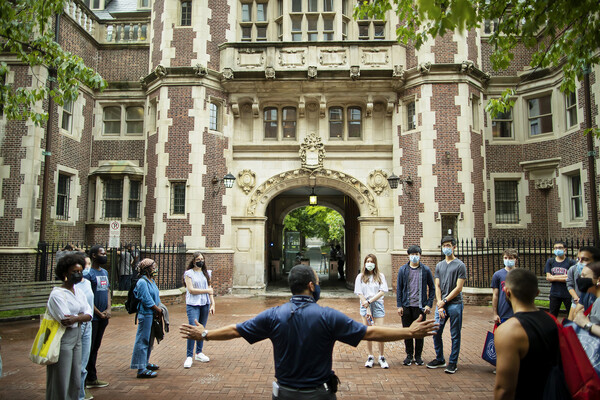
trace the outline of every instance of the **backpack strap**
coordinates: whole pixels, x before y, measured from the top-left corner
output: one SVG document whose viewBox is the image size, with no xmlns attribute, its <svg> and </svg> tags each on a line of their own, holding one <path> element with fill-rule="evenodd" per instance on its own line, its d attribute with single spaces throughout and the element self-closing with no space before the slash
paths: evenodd
<svg viewBox="0 0 600 400">
<path fill-rule="evenodd" d="M 593 304 L 589 306 L 584 312 L 585 317 L 586 316 L 590 316 L 588 315 L 590 314 L 592 310 Z"/>
</svg>

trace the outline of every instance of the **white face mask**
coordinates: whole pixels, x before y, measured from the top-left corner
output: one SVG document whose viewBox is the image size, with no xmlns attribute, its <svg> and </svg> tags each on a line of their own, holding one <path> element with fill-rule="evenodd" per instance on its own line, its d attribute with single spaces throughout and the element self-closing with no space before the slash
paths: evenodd
<svg viewBox="0 0 600 400">
<path fill-rule="evenodd" d="M 375 267 L 375 264 L 373 263 L 367 263 L 366 262 L 365 267 L 368 271 L 373 271 Z"/>
<path fill-rule="evenodd" d="M 418 255 L 410 255 L 409 258 L 411 262 L 415 264 L 420 262 L 420 256 Z"/>
</svg>

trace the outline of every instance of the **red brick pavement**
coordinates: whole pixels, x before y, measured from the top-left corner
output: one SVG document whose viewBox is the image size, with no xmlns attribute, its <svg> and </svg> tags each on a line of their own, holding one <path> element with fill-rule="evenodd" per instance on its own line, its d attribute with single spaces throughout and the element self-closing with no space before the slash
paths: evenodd
<svg viewBox="0 0 600 400">
<path fill-rule="evenodd" d="M 251 346 L 241 338 L 226 342 L 207 342 L 203 350 L 212 360 L 208 363 L 195 362 L 191 369 L 183 369 L 187 343 L 180 338 L 177 327 L 187 321 L 184 305 L 174 305 L 170 307 L 171 331 L 160 344 L 156 344 L 150 361 L 160 365 L 159 377 L 146 380 L 136 379 L 134 371 L 129 368 L 136 328 L 133 323 L 133 317 L 122 311 L 115 311 L 106 332 L 98 359 L 98 378 L 111 382 L 107 388 L 91 389 L 95 399 L 195 399 L 269 399 L 274 372 L 271 342 L 264 341 Z M 486 329 L 491 328 L 491 307 L 466 306 L 464 313 L 461 350 L 457 374 L 445 374 L 442 369 L 430 370 L 423 366 L 402 366 L 405 355 L 403 342 L 386 343 L 386 357 L 390 365 L 390 370 L 382 370 L 376 365 L 372 370 L 363 367 L 366 356 L 366 344 L 362 343 L 356 348 L 339 343 L 334 347 L 333 367 L 342 382 L 338 394 L 339 399 L 491 399 L 494 382 L 492 367 L 480 358 Z M 45 391 L 45 367 L 33 364 L 27 357 L 39 321 L 21 321 L 0 324 L 1 352 L 3 363 L 3 376 L 0 380 L 0 399 L 43 399 Z M 227 296 L 216 298 L 217 314 L 209 317 L 208 328 L 214 328 L 246 320 L 264 309 L 288 301 L 284 298 Z M 357 299 L 325 298 L 318 303 L 335 308 L 359 320 Z M 394 300 L 390 298 L 386 302 L 388 308 L 387 325 L 401 327 L 400 318 L 396 315 Z M 432 338 L 426 338 L 423 359 L 427 362 L 434 358 Z M 444 345 L 447 359 L 450 351 L 450 334 L 448 326 L 444 334 Z"/>
</svg>

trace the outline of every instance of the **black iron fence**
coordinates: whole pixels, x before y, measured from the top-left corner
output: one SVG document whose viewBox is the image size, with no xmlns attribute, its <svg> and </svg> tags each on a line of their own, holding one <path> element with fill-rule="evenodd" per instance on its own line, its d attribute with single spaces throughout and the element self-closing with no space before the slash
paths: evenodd
<svg viewBox="0 0 600 400">
<path fill-rule="evenodd" d="M 108 272 L 112 290 L 118 290 L 119 268 L 122 252 L 130 251 L 133 256 L 138 256 L 137 263 L 145 258 L 151 258 L 158 264 L 159 271 L 156 281 L 160 290 L 174 289 L 183 286 L 183 275 L 187 264 L 186 245 L 182 244 L 143 245 L 132 244 L 130 249 L 124 245 L 118 248 L 110 248 L 104 244 L 99 244 L 107 250 L 108 261 L 105 267 Z M 54 274 L 57 253 L 63 249 L 68 243 L 50 242 L 39 242 L 36 260 L 35 280 L 40 281 L 55 280 Z M 88 251 L 91 246 L 87 244 L 74 242 L 70 244 L 77 249 Z"/>
<path fill-rule="evenodd" d="M 553 257 L 553 245 L 556 240 L 542 239 L 510 239 L 506 240 L 482 239 L 465 239 L 457 241 L 457 256 L 467 265 L 467 282 L 464 286 L 480 288 L 490 288 L 491 279 L 494 272 L 504 267 L 503 260 L 503 251 L 508 248 L 513 248 L 517 250 L 519 255 L 517 266 L 531 270 L 538 276 L 545 276 L 544 267 L 548 258 Z M 565 243 L 566 255 L 571 258 L 576 259 L 579 248 L 585 246 L 593 246 L 593 240 L 569 239 L 565 240 L 559 239 Z"/>
</svg>

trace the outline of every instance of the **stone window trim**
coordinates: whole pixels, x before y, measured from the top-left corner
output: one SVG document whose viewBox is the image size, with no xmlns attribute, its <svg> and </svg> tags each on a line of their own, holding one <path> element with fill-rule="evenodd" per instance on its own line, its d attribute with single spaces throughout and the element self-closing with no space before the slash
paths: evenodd
<svg viewBox="0 0 600 400">
<path fill-rule="evenodd" d="M 105 139 L 117 139 L 133 138 L 138 140 L 144 137 L 144 132 L 145 118 L 144 111 L 145 107 L 143 102 L 124 102 L 118 103 L 102 102 L 100 105 L 102 109 L 100 114 L 101 122 L 101 137 Z M 135 127 L 140 126 L 140 122 L 142 127 L 133 132 L 127 132 Z M 113 112 L 119 107 L 120 113 L 116 114 Z M 133 115 L 137 113 L 139 115 Z"/>
<path fill-rule="evenodd" d="M 188 190 L 189 184 L 184 180 L 172 180 L 168 182 L 170 187 L 169 200 L 170 198 L 169 207 L 169 218 L 174 219 L 183 218 L 187 218 L 187 200 Z"/>
<path fill-rule="evenodd" d="M 138 0 L 138 9 L 151 9 L 152 5 L 151 0 Z"/>
<path fill-rule="evenodd" d="M 268 27 L 269 21 L 273 20 L 273 14 L 275 11 L 273 6 L 269 7 L 268 0 L 240 0 L 238 19 L 240 27 L 240 41 L 250 41 L 254 42 L 267 41 L 269 33 Z"/>
<path fill-rule="evenodd" d="M 206 102 L 206 107 L 208 112 L 209 118 L 209 124 L 208 126 L 209 130 L 216 132 L 223 132 L 224 127 L 225 117 L 226 104 L 225 99 L 208 95 Z M 212 109 L 213 105 L 217 107 L 216 124 L 216 129 L 212 129 L 215 127 L 213 123 L 215 122 L 213 119 Z"/>
<path fill-rule="evenodd" d="M 74 226 L 79 216 L 77 204 L 78 193 L 80 192 L 78 170 L 64 166 L 58 165 L 54 175 L 54 181 L 55 185 L 54 194 L 54 204 L 51 208 L 51 217 L 56 225 L 63 225 Z M 61 176 L 68 179 L 66 190 L 61 190 L 60 186 Z M 62 207 L 58 202 L 62 200 L 63 202 Z"/>
<path fill-rule="evenodd" d="M 525 127 L 526 137 L 530 139 L 551 136 L 555 132 L 554 121 L 554 111 L 555 107 L 554 103 L 554 97 L 551 90 L 523 96 L 523 108 L 526 122 Z"/>
<path fill-rule="evenodd" d="M 490 200 L 489 204 L 490 208 L 488 221 L 494 229 L 526 229 L 528 224 L 531 222 L 531 215 L 526 212 L 526 202 L 529 192 L 528 182 L 524 177 L 523 173 L 491 173 L 490 176 L 488 188 L 490 195 Z M 518 223 L 496 223 L 496 203 L 495 182 L 497 181 L 517 181 L 518 209 Z"/>
<path fill-rule="evenodd" d="M 491 117 L 491 114 L 488 114 L 489 119 L 490 123 L 490 136 L 493 141 L 503 142 L 516 140 L 515 129 L 516 124 L 515 121 L 515 106 L 512 109 L 498 115 L 494 118 Z M 508 132 L 511 133 L 507 136 L 500 136 L 507 131 L 507 125 L 508 127 Z"/>
<path fill-rule="evenodd" d="M 481 132 L 481 96 L 474 94 L 470 94 L 471 117 L 471 127 L 473 131 L 477 132 Z"/>
<path fill-rule="evenodd" d="M 60 113 L 61 121 L 60 120 L 61 131 L 66 133 L 70 135 L 72 134 L 73 120 L 73 108 L 74 104 L 70 101 L 65 101 L 62 107 L 62 112 Z"/>
<path fill-rule="evenodd" d="M 580 162 L 575 164 L 558 169 L 558 176 L 557 180 L 560 203 L 560 210 L 558 213 L 558 220 L 564 228 L 585 228 L 588 217 L 588 207 L 585 200 L 586 190 L 586 185 L 588 182 L 587 170 L 583 168 L 583 163 Z M 581 216 L 573 216 L 573 200 L 572 180 L 575 176 L 579 178 L 579 197 L 579 203 Z"/>
<path fill-rule="evenodd" d="M 365 113 L 366 108 L 365 105 L 357 103 L 345 104 L 339 104 L 333 103 L 327 106 L 327 110 L 328 136 L 329 141 L 350 141 L 363 140 L 364 131 Z M 342 131 L 340 136 L 332 136 L 332 122 L 337 124 L 341 122 Z M 350 128 L 353 122 L 358 122 L 360 133 L 359 131 L 359 136 L 355 137 L 350 136 Z M 360 110 L 360 120 L 351 120 L 351 110 Z M 335 115 L 332 115 L 332 110 L 337 110 L 341 109 L 341 119 Z"/>
<path fill-rule="evenodd" d="M 565 118 L 565 128 L 567 131 L 572 130 L 576 130 L 579 128 L 578 107 L 578 97 L 575 90 L 574 92 L 568 94 L 564 94 L 564 98 Z"/>
<path fill-rule="evenodd" d="M 415 94 L 402 98 L 399 102 L 401 109 L 401 115 L 402 119 L 401 130 L 402 133 L 412 132 L 419 129 L 418 119 L 419 113 L 419 100 Z M 415 127 L 411 128 L 409 122 L 409 106 L 411 103 L 414 104 L 414 126 Z"/>
<path fill-rule="evenodd" d="M 67 136 L 75 140 L 80 141 L 82 135 L 84 118 L 83 113 L 83 106 L 85 102 L 81 93 L 76 100 L 70 103 L 66 103 L 62 106 L 58 105 L 57 108 L 59 134 Z"/>
<path fill-rule="evenodd" d="M 179 7 L 179 17 L 178 19 L 179 23 L 179 27 L 187 28 L 192 27 L 193 4 L 193 0 L 180 0 Z"/>
<path fill-rule="evenodd" d="M 263 122 L 263 140 L 268 141 L 297 141 L 298 135 L 298 116 L 299 116 L 297 104 L 284 104 L 286 103 L 275 106 L 273 105 L 265 105 L 262 110 Z M 289 127 L 294 125 L 293 136 L 284 137 L 285 131 L 288 131 Z M 275 126 L 276 131 L 275 134 L 267 135 L 268 123 L 270 127 L 271 132 Z"/>
<path fill-rule="evenodd" d="M 98 223 L 109 222 L 113 220 L 118 220 L 125 224 L 140 224 L 143 218 L 143 206 L 142 202 L 143 194 L 143 176 L 136 174 L 123 174 L 111 173 L 92 175 L 90 182 L 90 199 L 94 204 L 90 207 L 94 212 L 87 218 L 94 223 Z M 106 186 L 109 181 L 116 185 L 121 182 L 118 193 L 109 193 L 110 198 L 105 198 L 106 194 Z M 114 208 L 109 211 L 115 211 L 116 215 L 106 215 L 106 201 L 113 202 L 109 205 Z M 137 198 L 131 198 L 133 182 L 138 186 Z M 135 211 L 129 209 L 133 206 L 137 206 L 136 215 L 131 213 Z M 114 207 L 116 203 L 120 203 L 119 211 Z"/>
</svg>

